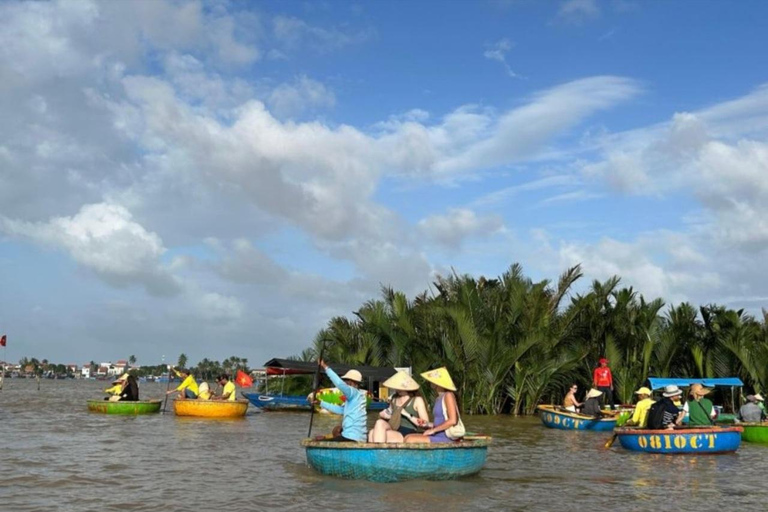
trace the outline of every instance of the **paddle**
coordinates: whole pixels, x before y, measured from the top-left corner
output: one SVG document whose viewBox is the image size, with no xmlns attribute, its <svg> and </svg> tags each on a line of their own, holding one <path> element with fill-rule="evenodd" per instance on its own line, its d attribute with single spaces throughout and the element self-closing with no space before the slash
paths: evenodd
<svg viewBox="0 0 768 512">
<path fill-rule="evenodd" d="M 313 422 L 314 412 L 314 401 L 316 398 L 319 390 L 320 384 L 320 376 L 319 376 L 321 367 L 319 362 L 323 360 L 325 345 L 325 340 L 323 340 L 314 379 L 315 388 L 313 392 L 312 397 L 311 409 L 309 426 L 307 438 L 311 438 L 311 434 Z"/>
<path fill-rule="evenodd" d="M 168 380 L 166 392 L 164 402 L 162 413 L 164 414 L 166 410 L 166 407 L 170 389 L 171 381 L 171 369 L 169 369 L 168 372 Z"/>
</svg>

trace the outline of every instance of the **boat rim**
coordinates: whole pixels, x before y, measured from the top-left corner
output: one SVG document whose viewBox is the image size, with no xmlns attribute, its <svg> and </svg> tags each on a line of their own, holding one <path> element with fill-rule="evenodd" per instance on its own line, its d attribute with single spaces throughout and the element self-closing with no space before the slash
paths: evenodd
<svg viewBox="0 0 768 512">
<path fill-rule="evenodd" d="M 609 418 L 597 418 L 590 416 L 586 416 L 575 413 L 568 411 L 560 411 L 555 409 L 553 405 L 538 405 L 537 408 L 538 410 L 550 413 L 557 414 L 569 417 L 575 419 L 588 421 L 611 422 L 616 422 L 618 419 L 618 413 L 615 417 Z"/>
<path fill-rule="evenodd" d="M 726 433 L 730 432 L 739 433 L 743 432 L 742 426 L 712 427 L 704 426 L 702 427 L 694 427 L 676 428 L 672 430 L 666 429 L 648 429 L 629 427 L 620 427 L 615 429 L 614 433 L 619 436 L 624 435 L 645 435 L 649 434 L 664 435 L 702 434 L 713 433 Z"/>
<path fill-rule="evenodd" d="M 383 450 L 423 450 L 446 449 L 466 449 L 487 447 L 491 444 L 492 436 L 467 436 L 463 440 L 449 443 L 376 443 L 338 442 L 326 440 L 305 439 L 301 441 L 301 445 L 308 448 L 329 448 L 359 450 L 363 449 L 368 450 L 372 449 Z"/>
<path fill-rule="evenodd" d="M 112 404 L 151 404 L 162 403 L 162 400 L 158 399 L 147 400 L 129 401 L 125 400 L 121 401 L 112 401 L 100 399 L 88 399 L 87 402 L 90 403 L 96 403 L 103 404 L 107 403 Z"/>
</svg>

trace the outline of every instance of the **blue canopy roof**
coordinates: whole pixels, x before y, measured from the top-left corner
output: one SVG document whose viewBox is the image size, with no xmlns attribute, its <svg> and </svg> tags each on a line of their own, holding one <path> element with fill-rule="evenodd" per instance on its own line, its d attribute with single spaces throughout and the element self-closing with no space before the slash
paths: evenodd
<svg viewBox="0 0 768 512">
<path fill-rule="evenodd" d="M 670 378 L 648 377 L 652 389 L 656 390 L 664 387 L 668 385 L 687 386 L 697 383 L 701 384 L 706 387 L 727 386 L 734 386 L 739 387 L 743 386 L 743 382 L 738 378 L 734 377 L 726 378 L 707 378 L 703 379 L 699 378 Z"/>
</svg>

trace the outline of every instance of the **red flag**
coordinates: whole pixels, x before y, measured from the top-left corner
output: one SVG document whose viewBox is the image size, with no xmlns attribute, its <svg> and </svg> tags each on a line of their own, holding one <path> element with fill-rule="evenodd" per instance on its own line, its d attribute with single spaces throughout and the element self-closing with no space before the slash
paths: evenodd
<svg viewBox="0 0 768 512">
<path fill-rule="evenodd" d="M 253 384 L 253 379 L 248 375 L 241 370 L 237 370 L 236 383 L 241 387 L 251 387 Z"/>
<path fill-rule="evenodd" d="M 0 346 L 5 347 L 6 347 L 7 342 L 7 338 L 6 335 L 2 335 L 4 336 L 0 337 Z"/>
</svg>

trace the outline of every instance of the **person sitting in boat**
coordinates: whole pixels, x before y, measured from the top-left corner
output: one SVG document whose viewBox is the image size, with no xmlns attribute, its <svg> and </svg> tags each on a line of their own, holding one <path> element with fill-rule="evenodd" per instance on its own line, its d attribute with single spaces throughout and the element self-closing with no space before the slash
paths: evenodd
<svg viewBox="0 0 768 512">
<path fill-rule="evenodd" d="M 581 412 L 582 415 L 598 418 L 600 418 L 604 415 L 601 409 L 601 402 L 600 398 L 603 394 L 603 392 L 592 387 L 587 394 Z"/>
<path fill-rule="evenodd" d="M 649 412 L 647 428 L 654 428 L 650 421 L 655 409 L 659 411 L 661 415 L 659 421 L 659 428 L 664 429 L 672 430 L 677 426 L 681 425 L 686 413 L 675 404 L 674 399 L 682 396 L 682 391 L 675 385 L 666 385 L 662 394 L 663 399 L 653 405 Z"/>
<path fill-rule="evenodd" d="M 684 412 L 689 416 L 688 424 L 691 426 L 709 426 L 713 424 L 716 416 L 716 412 L 712 403 L 709 399 L 703 397 L 712 391 L 698 383 L 692 385 L 689 392 L 691 399 L 686 402 L 683 408 Z"/>
<path fill-rule="evenodd" d="M 381 411 L 374 427 L 368 434 L 368 441 L 379 443 L 396 443 L 403 442 L 405 436 L 419 432 L 419 425 L 427 424 L 429 419 L 425 400 L 418 394 L 419 384 L 409 375 L 405 371 L 400 371 L 383 383 L 386 388 L 396 392 L 390 399 L 390 406 L 385 410 Z"/>
<path fill-rule="evenodd" d="M 563 401 L 563 408 L 570 412 L 577 413 L 579 407 L 583 406 L 583 403 L 578 402 L 575 395 L 578 390 L 578 384 L 572 384 Z"/>
<path fill-rule="evenodd" d="M 647 419 L 650 408 L 655 402 L 651 397 L 652 391 L 646 387 L 642 387 L 635 392 L 638 397 L 638 401 L 635 407 L 633 415 L 625 424 L 627 426 L 636 426 L 641 428 L 645 428 L 647 424 Z"/>
<path fill-rule="evenodd" d="M 340 377 L 321 359 L 319 363 L 331 381 L 342 393 L 346 399 L 345 405 L 341 406 L 320 401 L 320 407 L 333 413 L 342 415 L 341 431 L 330 440 L 342 442 L 367 442 L 367 395 L 364 390 L 358 389 L 363 379 L 360 372 L 354 369 L 350 370 Z"/>
<path fill-rule="evenodd" d="M 748 402 L 739 408 L 738 420 L 742 422 L 757 423 L 763 421 L 766 417 L 765 413 L 759 403 L 764 401 L 763 397 L 759 394 L 746 396 Z"/>
<path fill-rule="evenodd" d="M 237 397 L 235 384 L 230 380 L 230 376 L 227 374 L 222 374 L 217 377 L 217 382 L 222 388 L 222 395 L 214 397 L 214 400 L 219 400 L 236 401 Z"/>
<path fill-rule="evenodd" d="M 434 423 L 425 424 L 429 428 L 421 434 L 410 434 L 405 439 L 406 443 L 441 443 L 459 440 L 463 434 L 463 424 L 461 423 L 457 399 L 455 395 L 456 387 L 447 369 L 443 367 L 420 374 L 424 379 L 430 382 L 432 388 L 437 394 L 433 411 Z M 454 427 L 459 427 L 460 436 L 456 433 Z"/>
<path fill-rule="evenodd" d="M 103 391 L 111 396 L 104 397 L 104 400 L 113 401 L 119 401 L 129 374 L 124 373 L 118 378 L 112 382 L 113 385 L 109 388 L 108 388 Z"/>
<path fill-rule="evenodd" d="M 212 399 L 213 393 L 211 392 L 209 384 L 205 381 L 204 381 L 198 385 L 198 389 L 199 393 L 198 394 L 198 400 L 206 401 Z"/>
<path fill-rule="evenodd" d="M 176 388 L 167 392 L 166 394 L 170 394 L 175 392 L 179 392 L 179 398 L 196 399 L 199 394 L 199 387 L 191 371 L 184 368 L 177 369 L 171 368 L 178 377 L 182 378 L 181 384 Z"/>
<path fill-rule="evenodd" d="M 139 401 L 139 390 L 138 383 L 134 375 L 124 374 L 127 377 L 125 378 L 123 388 L 119 396 L 119 401 Z"/>
</svg>

